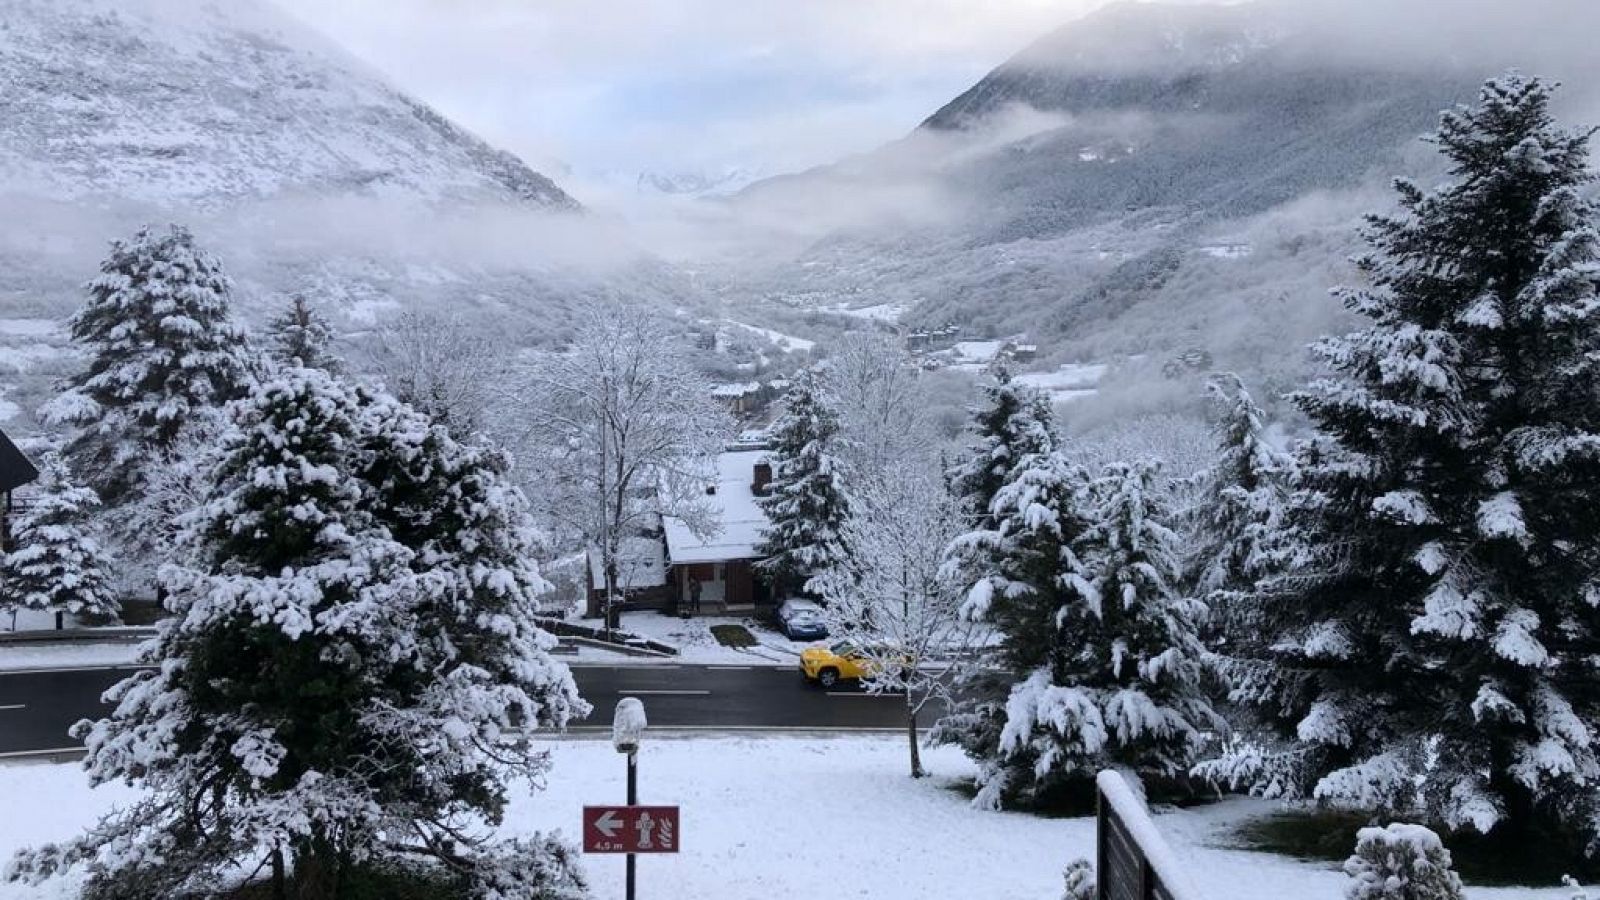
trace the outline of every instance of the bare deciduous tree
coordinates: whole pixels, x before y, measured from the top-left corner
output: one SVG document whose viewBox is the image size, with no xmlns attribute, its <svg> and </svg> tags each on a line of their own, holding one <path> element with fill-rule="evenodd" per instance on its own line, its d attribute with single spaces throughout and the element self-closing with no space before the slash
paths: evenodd
<svg viewBox="0 0 1600 900">
<path fill-rule="evenodd" d="M 566 350 L 537 357 L 522 374 L 525 385 L 521 435 L 516 442 L 523 465 L 536 468 L 543 483 L 537 500 L 549 517 L 598 552 L 604 577 L 605 615 L 608 628 L 617 602 L 624 543 L 654 526 L 661 515 L 678 517 L 699 534 L 714 531 L 705 487 L 715 480 L 716 457 L 732 432 L 731 416 L 711 395 L 709 382 L 693 367 L 688 348 L 659 317 L 635 306 L 610 305 L 595 312 Z"/>
<path fill-rule="evenodd" d="M 923 777 L 917 729 L 919 713 L 934 699 L 947 696 L 953 678 L 950 662 L 972 646 L 981 631 L 961 614 L 962 586 L 941 573 L 947 545 L 965 528 L 957 504 L 931 469 L 904 470 L 896 478 L 870 481 L 859 496 L 842 534 L 851 552 L 844 561 L 819 576 L 832 630 L 855 647 L 874 673 L 863 683 L 873 693 L 903 693 L 912 778 Z"/>
<path fill-rule="evenodd" d="M 499 431 L 489 412 L 503 400 L 514 365 L 513 349 L 510 343 L 458 316 L 409 310 L 378 329 L 366 351 L 367 367 L 388 391 L 463 438 L 485 431 Z"/>
</svg>

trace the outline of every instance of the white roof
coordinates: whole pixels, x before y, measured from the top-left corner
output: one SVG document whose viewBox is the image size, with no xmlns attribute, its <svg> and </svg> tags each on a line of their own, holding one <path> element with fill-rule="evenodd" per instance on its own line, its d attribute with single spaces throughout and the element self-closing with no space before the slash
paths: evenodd
<svg viewBox="0 0 1600 900">
<path fill-rule="evenodd" d="M 665 562 L 662 542 L 655 538 L 638 536 L 624 539 L 621 544 L 618 562 L 618 587 L 623 590 L 642 589 L 666 585 Z M 598 549 L 591 547 L 587 553 L 591 584 L 598 587 L 604 585 L 605 578 L 602 558 Z"/>
<path fill-rule="evenodd" d="M 707 498 L 712 508 L 713 519 L 719 527 L 716 533 L 703 539 L 695 535 L 682 520 L 666 516 L 663 521 L 668 557 L 672 565 L 718 562 L 760 558 L 755 546 L 761 543 L 768 521 L 751 490 L 755 464 L 767 458 L 766 450 L 726 451 L 717 457 L 716 493 Z"/>
<path fill-rule="evenodd" d="M 966 341 L 954 344 L 953 348 L 957 356 L 967 360 L 984 361 L 992 361 L 1000 354 L 1005 342 L 1001 341 Z"/>
<path fill-rule="evenodd" d="M 737 382 L 721 384 L 714 387 L 711 392 L 714 397 L 739 397 L 758 392 L 762 389 L 760 382 Z"/>
</svg>

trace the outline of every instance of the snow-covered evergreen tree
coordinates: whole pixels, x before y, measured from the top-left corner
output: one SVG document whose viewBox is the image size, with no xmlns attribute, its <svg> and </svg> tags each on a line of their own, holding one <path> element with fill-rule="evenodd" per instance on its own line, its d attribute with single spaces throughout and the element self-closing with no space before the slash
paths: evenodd
<svg viewBox="0 0 1600 900">
<path fill-rule="evenodd" d="M 1371 220 L 1372 255 L 1361 261 L 1374 286 L 1343 292 L 1348 306 L 1371 321 L 1364 330 L 1320 344 L 1320 354 L 1343 376 L 1316 383 L 1295 398 L 1321 433 L 1298 453 L 1298 489 L 1285 530 L 1292 543 L 1279 572 L 1264 586 L 1269 674 L 1235 688 L 1275 723 L 1288 746 L 1246 746 L 1200 771 L 1254 791 L 1415 814 L 1452 829 L 1556 831 L 1592 854 L 1600 850 L 1600 696 L 1592 688 L 1600 655 L 1600 365 L 1600 238 L 1588 200 L 1587 133 L 1560 131 L 1549 114 L 1550 87 L 1535 79 L 1509 76 L 1486 85 L 1478 106 L 1446 113 L 1436 142 L 1452 164 L 1453 182 L 1432 193 L 1400 182 L 1401 216 Z"/>
<path fill-rule="evenodd" d="M 758 551 L 765 557 L 760 566 L 780 591 L 800 590 L 820 594 L 820 589 L 810 583 L 819 573 L 839 563 L 847 552 L 841 534 L 849 512 L 849 497 L 843 480 L 844 468 L 836 454 L 840 431 L 840 416 L 821 373 L 814 368 L 797 372 L 785 397 L 786 411 L 770 429 L 772 480 L 766 495 L 757 500 L 771 522 Z"/>
<path fill-rule="evenodd" d="M 39 457 L 39 477 L 26 510 L 13 521 L 10 550 L 0 555 L 0 612 L 30 609 L 101 620 L 116 617 L 121 605 L 112 584 L 110 556 L 90 531 L 90 519 L 100 503 L 92 490 L 75 483 L 59 453 L 50 450 Z"/>
<path fill-rule="evenodd" d="M 1235 623 L 1234 633 L 1249 629 L 1250 611 L 1244 607 L 1257 577 L 1264 574 L 1270 553 L 1268 545 L 1282 515 L 1291 461 L 1266 438 L 1264 416 L 1237 375 L 1228 372 L 1208 379 L 1207 390 L 1219 413 L 1214 425 L 1218 452 L 1214 463 L 1193 480 L 1193 489 L 1185 492 L 1187 507 L 1182 522 L 1188 545 L 1184 557 L 1187 587 L 1226 621 Z"/>
<path fill-rule="evenodd" d="M 512 777 L 539 779 L 548 763 L 526 733 L 533 726 L 558 726 L 586 711 L 565 668 L 546 655 L 554 641 L 532 625 L 533 597 L 545 587 L 526 551 L 532 535 L 519 493 L 506 483 L 499 456 L 455 443 L 444 430 L 391 399 L 371 397 L 312 369 L 288 366 L 235 407 L 237 422 L 208 500 L 185 524 L 201 566 L 172 566 L 162 574 L 171 611 L 148 653 L 150 668 L 112 688 L 110 718 L 80 724 L 91 781 L 128 780 L 147 788 L 147 798 L 107 818 L 77 841 L 24 852 L 13 862 L 12 877 L 35 882 L 69 865 L 87 864 L 93 889 L 118 897 L 173 897 L 208 893 L 240 872 L 271 865 L 279 895 L 332 897 L 374 865 L 423 863 L 471 896 L 565 898 L 582 892 L 565 850 L 542 839 L 489 848 L 479 836 L 500 819 Z"/>
<path fill-rule="evenodd" d="M 187 425 L 243 393 L 250 379 L 250 362 L 241 331 L 230 321 L 229 281 L 218 261 L 197 246 L 188 230 L 175 224 L 165 236 L 143 229 L 128 242 L 116 241 L 97 278 L 88 283 L 89 301 L 70 321 L 71 336 L 88 351 L 89 367 L 43 409 L 47 421 L 77 429 L 65 448 L 69 463 L 109 506 L 117 507 L 135 493 L 148 467 L 157 466 Z"/>
<path fill-rule="evenodd" d="M 1048 399 L 1041 392 L 1014 381 L 1003 366 L 993 371 L 993 382 L 984 386 L 985 403 L 971 409 L 971 433 L 977 441 L 950 472 L 951 490 L 960 499 L 979 530 L 991 530 L 994 525 L 988 514 L 993 499 L 1021 461 L 1032 456 L 1049 453 L 1057 448 L 1052 409 Z"/>
<path fill-rule="evenodd" d="M 1000 490 L 991 508 L 998 530 L 974 532 L 957 541 L 956 553 L 990 559 L 991 570 L 968 594 L 968 612 L 991 623 L 1001 638 L 984 667 L 1008 675 L 1012 683 L 1001 704 L 984 696 L 943 723 L 938 737 L 960 743 L 980 764 L 978 805 L 993 807 L 1012 798 L 1032 803 L 1047 802 L 1061 791 L 1078 800 L 1089 795 L 1095 773 L 1113 765 L 1161 778 L 1182 775 L 1196 758 L 1205 731 L 1226 729 L 1209 703 L 1204 684 L 1205 654 L 1196 629 L 1204 607 L 1179 595 L 1177 548 L 1156 483 L 1157 466 L 1116 464 L 1092 482 L 1054 454 L 1029 460 L 1014 480 Z"/>
<path fill-rule="evenodd" d="M 338 358 L 330 350 L 333 334 L 332 327 L 324 316 L 307 302 L 303 295 L 295 294 L 288 305 L 269 321 L 267 329 L 270 344 L 268 349 L 273 358 L 283 364 L 296 364 L 336 372 L 340 366 Z"/>
<path fill-rule="evenodd" d="M 1344 872 L 1354 880 L 1346 890 L 1346 900 L 1464 900 L 1463 884 L 1452 868 L 1451 855 L 1434 832 L 1420 825 L 1397 823 L 1384 828 L 1370 827 L 1359 830 L 1355 852 L 1344 864 Z"/>
<path fill-rule="evenodd" d="M 994 629 L 994 639 L 963 673 L 955 710 L 938 724 L 932 739 L 959 745 L 978 765 L 976 806 L 996 808 L 1008 801 L 1034 802 L 1063 775 L 1062 756 L 1098 752 L 1104 745 L 1104 729 L 1098 722 L 1064 710 L 1056 729 L 1035 735 L 1027 710 L 1010 702 L 1048 689 L 1052 665 L 1077 638 L 1062 631 L 1063 611 L 1098 601 L 1074 546 L 1087 528 L 1087 476 L 1054 453 L 1019 459 L 1008 482 L 998 490 L 986 516 L 996 527 L 974 530 L 952 541 L 946 564 L 949 576 L 970 583 L 963 614 Z M 1076 710 L 1098 719 L 1098 711 Z"/>
</svg>

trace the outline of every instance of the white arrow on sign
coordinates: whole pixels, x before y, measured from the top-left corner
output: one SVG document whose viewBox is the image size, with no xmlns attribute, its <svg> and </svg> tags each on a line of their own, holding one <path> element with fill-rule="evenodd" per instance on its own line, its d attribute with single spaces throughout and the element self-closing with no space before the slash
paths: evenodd
<svg viewBox="0 0 1600 900">
<path fill-rule="evenodd" d="M 616 818 L 614 810 L 608 810 L 594 821 L 594 827 L 608 839 L 616 837 L 616 831 L 623 826 L 623 822 Z"/>
</svg>

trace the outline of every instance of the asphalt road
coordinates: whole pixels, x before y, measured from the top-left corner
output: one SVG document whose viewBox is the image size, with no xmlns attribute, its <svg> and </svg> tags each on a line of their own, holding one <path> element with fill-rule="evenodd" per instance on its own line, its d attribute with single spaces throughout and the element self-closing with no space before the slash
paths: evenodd
<svg viewBox="0 0 1600 900">
<path fill-rule="evenodd" d="M 579 666 L 571 666 L 581 694 L 595 707 L 589 719 L 576 723 L 572 731 L 608 730 L 617 699 L 634 695 L 644 702 L 651 728 L 703 730 L 895 730 L 905 728 L 903 696 L 872 696 L 849 684 L 828 690 L 806 683 L 794 667 L 682 665 Z M 82 746 L 66 732 L 75 721 L 104 715 L 108 708 L 98 699 L 105 690 L 134 670 L 126 668 L 88 668 L 0 673 L 0 757 L 53 751 L 70 752 Z M 932 723 L 943 710 L 928 707 L 920 719 L 924 726 Z"/>
</svg>

